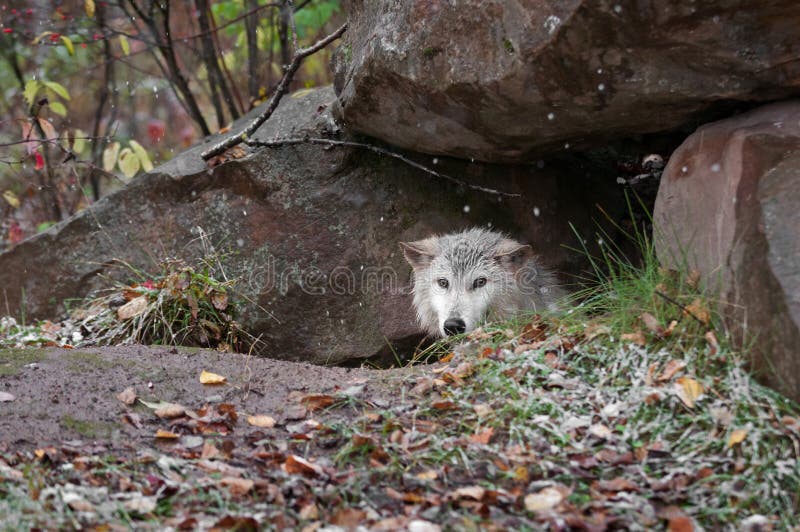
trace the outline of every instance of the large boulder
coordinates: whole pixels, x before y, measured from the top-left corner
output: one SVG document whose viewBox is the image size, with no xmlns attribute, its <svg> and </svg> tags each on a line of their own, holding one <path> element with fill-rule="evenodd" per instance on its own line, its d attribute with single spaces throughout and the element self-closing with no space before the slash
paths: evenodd
<svg viewBox="0 0 800 532">
<path fill-rule="evenodd" d="M 754 368 L 767 382 L 795 399 L 800 401 L 800 100 L 767 106 L 748 113 L 701 127 L 674 152 L 663 174 L 654 212 L 659 258 L 666 264 L 678 265 L 685 262 L 702 273 L 711 290 L 719 294 L 723 310 L 738 341 L 752 346 Z"/>
<path fill-rule="evenodd" d="M 240 322 L 269 346 L 261 355 L 326 364 L 384 353 L 419 339 L 409 295 L 410 269 L 399 250 L 398 241 L 416 240 L 436 231 L 448 231 L 488 223 L 534 245 L 547 263 L 563 271 L 576 271 L 576 258 L 561 245 L 576 245 L 568 223 L 592 234 L 596 202 L 619 213 L 616 193 L 606 180 L 589 177 L 579 165 L 547 163 L 532 166 L 504 167 L 415 157 L 417 161 L 466 181 L 523 196 L 511 197 L 470 189 L 420 171 L 397 159 L 361 150 L 304 144 L 273 149 L 257 149 L 246 156 L 209 169 L 199 156 L 207 144 L 189 150 L 72 218 L 0 255 L 0 285 L 4 291 L 3 308 L 33 318 L 54 318 L 60 313 L 64 299 L 81 297 L 108 283 L 102 276 L 133 277 L 113 261 L 118 258 L 143 271 L 158 271 L 159 259 L 179 256 L 191 262 L 204 254 L 200 228 L 217 251 L 224 253 L 222 265 L 227 277 L 240 279 L 238 288 L 248 302 Z M 320 136 L 337 132 L 329 110 L 336 97 L 330 88 L 296 93 L 284 99 L 276 114 L 256 133 L 256 140 L 281 136 Z"/>
<path fill-rule="evenodd" d="M 542 153 L 591 145 L 603 140 L 665 130 L 699 119 L 704 120 L 733 101 L 769 101 L 796 93 L 800 83 L 800 2 L 793 0 L 654 1 L 594 0 L 425 0 L 403 1 L 345 0 L 350 26 L 335 57 L 335 86 L 339 99 L 339 114 L 349 128 L 411 150 L 498 162 L 523 162 Z"/>
</svg>

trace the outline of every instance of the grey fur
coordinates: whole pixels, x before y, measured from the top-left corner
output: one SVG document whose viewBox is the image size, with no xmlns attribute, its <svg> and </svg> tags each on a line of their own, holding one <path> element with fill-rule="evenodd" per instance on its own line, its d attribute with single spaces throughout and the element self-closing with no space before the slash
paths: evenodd
<svg viewBox="0 0 800 532">
<path fill-rule="evenodd" d="M 480 228 L 473 228 L 460 232 L 447 234 L 409 243 L 400 243 L 406 258 L 413 268 L 414 284 L 414 304 L 420 325 L 430 335 L 436 337 L 445 336 L 444 324 L 448 319 L 459 318 L 465 322 L 466 331 L 472 330 L 487 320 L 507 319 L 522 311 L 555 310 L 557 300 L 564 295 L 553 273 L 540 265 L 530 246 L 521 244 L 500 233 Z M 475 282 L 482 277 L 486 285 L 476 287 Z M 447 280 L 446 289 L 439 285 L 440 280 Z"/>
</svg>

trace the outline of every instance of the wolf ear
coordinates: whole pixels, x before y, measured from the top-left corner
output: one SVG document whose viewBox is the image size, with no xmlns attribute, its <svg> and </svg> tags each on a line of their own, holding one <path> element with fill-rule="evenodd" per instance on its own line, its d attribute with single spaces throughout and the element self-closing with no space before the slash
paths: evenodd
<svg viewBox="0 0 800 532">
<path fill-rule="evenodd" d="M 422 240 L 413 242 L 400 242 L 400 246 L 406 259 L 414 269 L 423 268 L 428 266 L 436 255 L 437 249 L 436 240 L 432 238 Z"/>
<path fill-rule="evenodd" d="M 530 245 L 524 245 L 510 239 L 505 239 L 500 242 L 496 248 L 493 256 L 496 261 L 504 267 L 513 271 L 516 271 L 526 264 L 535 256 Z"/>
</svg>

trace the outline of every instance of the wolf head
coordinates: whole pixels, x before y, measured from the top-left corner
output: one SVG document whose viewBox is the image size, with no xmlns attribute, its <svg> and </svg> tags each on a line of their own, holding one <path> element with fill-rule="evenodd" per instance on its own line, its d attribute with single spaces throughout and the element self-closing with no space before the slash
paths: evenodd
<svg viewBox="0 0 800 532">
<path fill-rule="evenodd" d="M 542 288 L 535 282 L 539 274 L 531 247 L 512 240 L 499 233 L 477 228 L 456 233 L 400 244 L 406 259 L 413 266 L 414 282 L 414 303 L 420 324 L 431 336 L 446 336 L 471 331 L 489 317 L 505 317 L 522 308 L 535 307 L 535 303 L 530 303 L 531 297 Z"/>
</svg>

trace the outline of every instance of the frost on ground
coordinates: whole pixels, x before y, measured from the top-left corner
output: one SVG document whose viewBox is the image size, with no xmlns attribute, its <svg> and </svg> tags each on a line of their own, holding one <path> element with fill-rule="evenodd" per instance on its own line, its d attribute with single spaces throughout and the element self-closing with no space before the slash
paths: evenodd
<svg viewBox="0 0 800 532">
<path fill-rule="evenodd" d="M 181 403 L 140 399 L 130 389 L 116 397 L 121 421 L 134 436 L 122 448 L 79 439 L 28 451 L 7 446 L 0 460 L 0 511 L 6 528 L 37 526 L 68 527 L 109 525 L 159 529 L 295 528 L 313 531 L 328 525 L 380 530 L 482 527 L 490 529 L 549 528 L 670 530 L 787 528 L 797 525 L 797 495 L 800 490 L 800 424 L 797 409 L 780 396 L 756 384 L 725 347 L 716 342 L 693 346 L 677 355 L 643 332 L 644 346 L 612 337 L 604 326 L 574 327 L 536 318 L 520 328 L 497 327 L 479 330 L 431 365 L 359 376 L 324 393 L 290 391 L 281 412 L 252 410 L 241 397 L 258 392 L 235 378 L 200 373 L 200 382 L 222 382 L 218 399 L 184 396 Z"/>
</svg>

